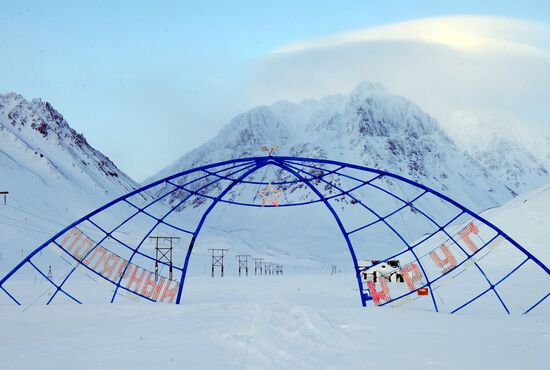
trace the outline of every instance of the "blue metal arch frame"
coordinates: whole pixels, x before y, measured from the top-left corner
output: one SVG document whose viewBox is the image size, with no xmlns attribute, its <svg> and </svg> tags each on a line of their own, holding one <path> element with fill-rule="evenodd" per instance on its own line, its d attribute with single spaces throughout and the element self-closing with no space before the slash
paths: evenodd
<svg viewBox="0 0 550 370">
<path fill-rule="evenodd" d="M 245 180 L 247 177 L 262 168 L 270 165 L 290 174 L 296 179 L 291 181 L 276 181 L 271 184 L 288 185 L 303 183 L 316 195 L 318 199 L 290 204 L 282 204 L 281 206 L 297 206 L 318 203 L 323 203 L 334 218 L 345 240 L 354 264 L 361 302 L 364 307 L 371 298 L 364 288 L 354 247 L 350 239 L 350 235 L 379 222 L 383 223 L 407 246 L 403 251 L 378 263 L 382 263 L 410 251 L 419 265 L 426 279 L 424 286 L 428 287 L 473 257 L 496 238 L 500 236 L 525 255 L 525 260 L 497 282 L 492 282 L 474 259 L 474 264 L 490 287 L 451 312 L 457 312 L 490 291 L 494 292 L 507 313 L 509 309 L 495 288 L 528 261 L 532 261 L 549 276 L 549 268 L 495 225 L 447 196 L 414 181 L 393 173 L 357 165 L 324 159 L 276 156 L 235 159 L 211 164 L 183 171 L 154 182 L 120 197 L 108 203 L 69 225 L 32 252 L 0 280 L 0 289 L 17 304 L 21 304 L 3 285 L 23 266 L 28 263 L 50 282 L 57 289 L 46 304 L 53 300 L 57 293 L 61 292 L 76 302 L 81 302 L 64 290 L 63 286 L 77 267 L 75 266 L 60 284 L 53 283 L 32 261 L 33 257 L 50 244 L 54 244 L 69 254 L 56 240 L 70 230 L 86 220 L 102 231 L 105 235 L 88 253 L 89 254 L 107 238 L 114 238 L 112 233 L 141 212 L 155 220 L 155 224 L 146 234 L 135 248 L 117 240 L 121 244 L 131 250 L 132 254 L 123 272 L 136 255 L 153 259 L 139 250 L 143 243 L 158 225 L 163 224 L 192 236 L 182 268 L 174 267 L 181 275 L 175 303 L 180 303 L 189 261 L 197 239 L 207 217 L 218 203 L 224 203 L 242 206 L 258 207 L 258 204 L 240 202 L 223 199 L 237 184 L 265 185 L 269 182 Z M 385 220 L 428 193 L 458 208 L 461 212 L 445 225 L 440 225 L 429 215 L 419 210 L 422 215 L 437 227 L 436 231 L 414 245 L 409 245 L 400 233 Z M 448 272 L 430 281 L 422 264 L 415 252 L 414 248 L 441 231 L 462 249 L 467 258 Z M 497 234 L 476 252 L 469 255 L 444 228 L 464 214 L 469 216 L 492 229 Z M 328 201 L 339 196 L 348 196 L 375 215 L 379 220 L 347 232 L 338 214 Z M 164 221 L 170 214 L 192 196 L 204 197 L 212 202 L 204 212 L 194 231 L 186 230 L 170 224 Z M 349 193 L 363 186 L 369 186 L 400 200 L 404 205 L 384 217 Z M 136 208 L 136 212 L 111 231 L 105 230 L 93 222 L 92 217 L 120 202 L 124 202 Z M 423 191 L 415 199 L 408 201 L 374 184 L 373 181 L 383 177 L 388 177 L 412 186 Z M 148 212 L 147 208 L 179 190 L 189 193 L 159 219 Z M 164 183 L 174 187 L 171 191 L 155 199 L 144 207 L 138 207 L 128 200 L 132 197 Z M 327 176 L 332 174 L 347 177 L 361 183 L 355 187 L 345 190 L 326 180 Z M 84 266 L 115 286 L 111 301 L 114 302 L 119 288 L 146 299 L 152 299 L 127 289 L 120 284 L 124 273 L 119 277 L 118 281 L 112 281 L 85 265 Z M 200 192 L 204 189 L 223 180 L 231 182 L 215 197 Z M 376 175 L 367 181 L 338 172 L 348 168 Z M 316 188 L 312 181 L 324 182 L 339 192 L 327 197 Z M 185 184 L 178 184 L 173 181 L 195 173 L 206 174 Z M 528 313 L 549 297 L 549 292 L 523 313 Z M 216 178 L 197 189 L 188 188 L 210 177 Z M 432 289 L 429 288 L 435 311 L 439 311 Z M 383 306 L 414 293 L 410 292 L 382 304 Z M 334 170 L 323 169 L 324 165 L 337 166 Z M 85 255 L 81 260 L 77 260 L 78 265 L 85 259 Z"/>
</svg>

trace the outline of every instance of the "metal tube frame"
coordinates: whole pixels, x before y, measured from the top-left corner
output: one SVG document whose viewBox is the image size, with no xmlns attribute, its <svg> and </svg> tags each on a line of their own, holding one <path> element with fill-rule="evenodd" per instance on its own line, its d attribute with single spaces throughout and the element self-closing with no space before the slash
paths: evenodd
<svg viewBox="0 0 550 370">
<path fill-rule="evenodd" d="M 409 179 L 389 172 L 357 165 L 324 159 L 276 156 L 234 159 L 202 166 L 177 173 L 135 190 L 112 201 L 67 226 L 28 255 L 0 280 L 0 291 L 4 292 L 15 304 L 22 304 L 6 289 L 5 284 L 20 268 L 27 264 L 36 270 L 56 289 L 46 304 L 50 304 L 59 291 L 77 303 L 82 303 L 71 294 L 62 288 L 79 265 L 115 286 L 110 302 L 114 302 L 120 288 L 141 298 L 152 300 L 121 285 L 125 270 L 116 282 L 106 278 L 81 262 L 107 238 L 111 238 L 132 252 L 124 271 L 136 255 L 153 260 L 155 258 L 139 250 L 146 239 L 161 224 L 192 236 L 182 267 L 174 265 L 174 269 L 181 272 L 176 300 L 176 304 L 181 303 L 183 289 L 191 255 L 200 232 L 208 216 L 218 203 L 252 207 L 262 207 L 258 204 L 233 201 L 224 198 L 237 184 L 268 185 L 268 182 L 247 180 L 256 171 L 267 166 L 277 167 L 295 178 L 291 180 L 270 182 L 274 185 L 290 185 L 302 183 L 314 193 L 317 199 L 278 205 L 285 207 L 322 203 L 326 206 L 339 228 L 346 243 L 354 265 L 362 306 L 372 299 L 363 286 L 357 259 L 350 235 L 381 222 L 404 243 L 405 249 L 398 253 L 379 262 L 378 265 L 410 251 L 418 263 L 426 281 L 422 287 L 429 287 L 432 300 L 435 311 L 439 311 L 433 292 L 432 285 L 470 260 L 487 282 L 488 288 L 450 312 L 457 312 L 483 296 L 489 292 L 493 291 L 506 312 L 511 312 L 495 288 L 531 260 L 550 277 L 550 271 L 548 267 L 499 228 L 481 216 L 441 193 Z M 431 194 L 457 208 L 460 212 L 443 225 L 439 225 L 435 220 L 423 211 L 415 207 L 417 212 L 435 225 L 436 230 L 414 244 L 409 244 L 401 234 L 386 220 L 407 207 L 414 207 L 414 203 L 426 194 Z M 414 249 L 440 232 L 443 232 L 449 240 L 459 247 L 466 257 L 464 261 L 431 281 Z M 478 254 L 498 237 L 502 237 L 525 256 L 524 261 L 493 284 L 476 260 Z M 463 215 L 467 215 L 493 230 L 497 234 L 474 253 L 468 254 L 448 231 L 447 227 Z M 55 240 L 67 232 L 86 221 L 87 221 L 105 235 L 79 261 Z M 64 254 L 68 254 L 76 263 L 60 284 L 53 283 L 46 275 L 32 260 L 41 250 L 52 244 L 57 246 Z M 374 215 L 377 220 L 348 232 L 337 212 L 330 204 L 328 200 L 343 196 L 348 197 Z M 168 216 L 193 196 L 205 198 L 211 202 L 202 215 L 194 231 L 186 230 L 165 221 Z M 386 215 L 381 215 L 351 193 L 363 187 L 368 187 L 386 193 L 404 204 Z M 112 234 L 140 213 L 155 220 L 154 225 L 134 248 Z M 105 230 L 92 219 L 95 215 L 108 209 L 119 202 L 124 202 L 136 210 L 120 224 L 110 231 Z M 408 201 L 373 183 L 383 177 L 387 177 L 412 186 L 421 191 L 413 200 Z M 189 193 L 160 218 L 153 216 L 147 209 L 179 190 Z M 163 184 L 173 187 L 169 191 L 153 200 L 143 207 L 139 207 L 129 200 L 133 196 Z M 325 179 L 332 174 L 357 181 L 358 185 L 346 190 Z M 223 180 L 231 182 L 216 196 L 201 192 L 206 188 Z M 365 180 L 340 172 L 347 168 L 373 174 L 372 178 Z M 315 186 L 314 181 L 321 182 L 336 190 L 336 194 L 326 196 Z M 194 173 L 203 173 L 204 175 L 180 185 L 174 182 Z M 525 314 L 530 312 L 550 296 L 550 291 L 526 310 Z M 381 304 L 383 306 L 397 301 L 414 293 L 413 291 Z M 194 191 L 188 187 L 203 180 L 208 182 Z M 321 166 L 336 166 L 332 171 Z M 273 204 L 264 207 L 275 207 Z"/>
</svg>

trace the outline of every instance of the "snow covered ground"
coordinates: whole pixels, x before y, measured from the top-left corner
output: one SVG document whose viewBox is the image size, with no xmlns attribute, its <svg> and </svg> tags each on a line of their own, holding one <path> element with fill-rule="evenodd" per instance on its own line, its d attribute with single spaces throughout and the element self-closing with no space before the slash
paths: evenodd
<svg viewBox="0 0 550 370">
<path fill-rule="evenodd" d="M 405 367 L 411 369 L 516 369 L 528 365 L 530 369 L 545 369 L 550 359 L 550 317 L 539 315 L 516 316 L 467 314 L 448 315 L 407 309 L 365 309 L 359 306 L 347 274 L 332 276 L 331 275 L 284 276 L 212 279 L 206 278 L 199 279 L 189 286 L 189 300 L 181 306 L 155 304 L 79 305 L 32 306 L 23 313 L 19 307 L 5 306 L 0 307 L 3 334 L 0 340 L 1 369 L 177 369 L 344 369 Z"/>
<path fill-rule="evenodd" d="M 178 368 L 201 369 L 329 369 L 389 368 L 402 367 L 409 369 L 516 369 L 527 366 L 531 369 L 547 369 L 550 358 L 550 315 L 545 311 L 522 315 L 489 314 L 469 311 L 452 315 L 429 312 L 407 306 L 392 308 L 361 308 L 353 275 L 345 273 L 332 276 L 319 265 L 308 273 L 288 271 L 284 276 L 262 276 L 236 277 L 234 265 L 225 278 L 212 279 L 202 274 L 191 275 L 184 293 L 184 304 L 180 306 L 139 303 L 71 305 L 60 303 L 49 306 L 37 305 L 26 306 L 0 305 L 0 369 L 165 369 Z M 550 260 L 550 234 L 547 217 L 550 206 L 550 187 L 546 186 L 516 199 L 500 208 L 489 210 L 484 215 L 510 234 L 547 264 Z M 204 243 L 219 243 L 220 234 L 204 239 Z M 34 289 L 31 281 L 27 289 Z"/>
<path fill-rule="evenodd" d="M 531 369 L 544 369 L 549 357 L 547 351 L 550 342 L 549 317 L 528 316 L 440 315 L 432 313 L 402 309 L 364 309 L 355 305 L 353 292 L 342 289 L 349 276 L 328 277 L 324 276 L 248 278 L 244 285 L 242 279 L 232 278 L 222 281 L 226 294 L 211 296 L 212 281 L 206 279 L 190 288 L 196 294 L 194 299 L 182 306 L 147 304 L 132 305 L 34 306 L 22 313 L 18 308 L 2 307 L 3 329 L 0 351 L 4 369 L 65 369 L 113 368 L 120 369 L 184 368 L 267 369 L 330 368 L 335 369 L 373 367 L 382 369 L 400 365 L 411 369 L 432 368 L 459 369 L 515 369 L 528 363 Z"/>
<path fill-rule="evenodd" d="M 521 195 L 515 198 L 501 207 L 490 209 L 483 213 L 488 220 L 499 226 L 519 243 L 535 253 L 538 258 L 548 266 L 550 262 L 550 184 Z"/>
</svg>

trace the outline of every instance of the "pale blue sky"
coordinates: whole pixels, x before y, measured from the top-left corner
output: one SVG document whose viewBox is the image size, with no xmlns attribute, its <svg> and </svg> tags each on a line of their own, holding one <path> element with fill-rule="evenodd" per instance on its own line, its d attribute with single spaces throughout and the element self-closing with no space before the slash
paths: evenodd
<svg viewBox="0 0 550 370">
<path fill-rule="evenodd" d="M 120 168 L 139 181 L 161 169 L 189 150 L 210 138 L 235 114 L 251 106 L 250 93 L 245 91 L 255 62 L 277 47 L 300 40 L 321 37 L 339 32 L 428 17 L 461 14 L 509 16 L 549 24 L 550 1 L 387 1 L 222 1 L 14 1 L 0 0 L 0 93 L 15 91 L 29 98 L 40 97 L 53 103 L 75 129 L 84 133 L 91 143 L 111 158 Z"/>
</svg>

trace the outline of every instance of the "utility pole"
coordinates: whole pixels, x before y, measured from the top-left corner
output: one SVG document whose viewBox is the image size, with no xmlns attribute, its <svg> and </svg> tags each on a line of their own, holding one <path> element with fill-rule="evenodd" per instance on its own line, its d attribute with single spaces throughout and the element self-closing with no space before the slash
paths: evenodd
<svg viewBox="0 0 550 370">
<path fill-rule="evenodd" d="M 211 250 L 212 256 L 212 266 L 211 264 L 212 277 L 214 277 L 215 267 L 220 267 L 221 273 L 221 277 L 223 277 L 224 273 L 224 253 L 228 253 L 228 249 L 221 249 L 217 248 L 215 249 L 209 249 L 210 252 Z"/>
<path fill-rule="evenodd" d="M 173 279 L 173 258 L 172 260 L 173 252 L 173 241 L 178 241 L 181 239 L 179 237 L 157 236 L 151 236 L 150 241 L 155 241 L 155 281 L 158 281 L 159 269 L 159 262 L 163 262 L 169 264 L 169 280 L 172 281 Z M 160 245 L 159 240 L 160 241 L 167 242 L 170 244 L 168 246 Z"/>
<path fill-rule="evenodd" d="M 255 271 L 255 275 L 262 275 L 263 269 L 262 271 L 263 258 L 254 258 L 255 268 L 254 273 Z"/>
<path fill-rule="evenodd" d="M 246 276 L 248 276 L 248 257 L 250 257 L 250 255 L 237 255 L 236 257 L 238 260 L 238 265 L 239 263 L 238 272 L 240 277 L 241 275 L 241 271 L 245 270 Z"/>
<path fill-rule="evenodd" d="M 271 275 L 275 274 L 276 270 L 275 269 L 277 265 L 275 263 L 271 262 L 264 262 L 264 275 Z"/>
<path fill-rule="evenodd" d="M 0 195 L 3 195 L 4 203 L 5 206 L 7 203 L 7 195 L 10 193 L 7 191 L 0 191 Z"/>
</svg>

